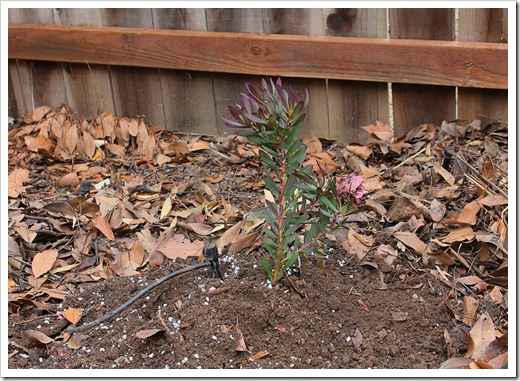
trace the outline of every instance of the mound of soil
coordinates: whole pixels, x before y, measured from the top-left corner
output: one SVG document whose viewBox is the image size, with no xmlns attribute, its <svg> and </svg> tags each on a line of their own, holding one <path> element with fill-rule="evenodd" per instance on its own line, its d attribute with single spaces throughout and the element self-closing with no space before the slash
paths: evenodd
<svg viewBox="0 0 520 381">
<path fill-rule="evenodd" d="M 443 332 L 454 327 L 447 309 L 443 304 L 447 289 L 426 272 L 403 281 L 407 273 L 393 274 L 382 280 L 378 272 L 371 268 L 354 263 L 345 264 L 345 253 L 331 248 L 325 270 L 318 268 L 311 257 L 302 258 L 301 273 L 290 277 L 292 284 L 287 280 L 274 287 L 268 282 L 264 270 L 259 267 L 258 253 L 222 255 L 220 261 L 224 275 L 224 281 L 214 278 L 209 267 L 188 272 L 162 284 L 109 321 L 81 334 L 80 349 L 74 350 L 58 340 L 45 348 L 31 348 L 34 356 L 19 354 L 9 359 L 9 368 L 120 368 L 145 369 L 188 368 L 438 368 L 447 357 Z M 59 309 L 89 306 L 81 321 L 89 322 L 121 305 L 147 284 L 178 268 L 179 264 L 171 263 L 160 270 L 145 273 L 139 277 L 115 278 L 81 286 L 74 298 L 67 298 Z M 58 335 L 68 324 L 53 317 L 38 322 L 20 323 L 29 317 L 21 313 L 10 317 L 9 334 L 12 341 L 24 342 L 23 330 L 36 328 L 51 337 Z M 141 330 L 161 330 L 152 336 L 142 339 L 136 336 Z"/>
</svg>

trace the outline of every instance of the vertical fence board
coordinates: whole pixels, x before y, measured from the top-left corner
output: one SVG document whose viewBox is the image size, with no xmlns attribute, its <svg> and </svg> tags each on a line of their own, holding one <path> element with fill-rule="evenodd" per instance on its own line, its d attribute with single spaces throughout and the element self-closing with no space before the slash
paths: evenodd
<svg viewBox="0 0 520 381">
<path fill-rule="evenodd" d="M 493 42 L 507 42 L 507 9 L 459 9 L 459 28 L 458 41 L 464 41 Z M 507 90 L 459 88 L 458 93 L 458 117 L 462 119 L 481 119 L 483 123 L 487 124 L 496 120 L 508 120 L 508 115 Z"/>
<path fill-rule="evenodd" d="M 32 105 L 32 92 L 30 82 L 30 70 L 25 70 L 26 77 L 19 69 L 19 60 L 9 60 L 8 65 L 9 77 L 8 100 L 9 102 L 10 116 L 17 118 L 23 114 L 27 114 L 30 110 L 34 108 Z M 25 86 L 21 84 L 25 82 Z"/>
<path fill-rule="evenodd" d="M 262 33 L 263 31 L 261 14 L 262 16 L 262 9 L 254 8 L 210 8 L 205 11 L 206 16 L 207 30 L 214 32 L 233 32 L 256 33 Z"/>
<path fill-rule="evenodd" d="M 263 33 L 262 18 L 262 9 L 236 9 L 228 8 L 224 9 L 216 8 L 214 9 L 206 9 L 206 14 L 207 30 L 211 32 L 230 32 L 259 33 Z M 261 77 L 248 75 L 232 75 L 221 73 L 213 73 L 212 77 L 215 100 L 216 123 L 218 128 L 218 133 L 236 133 L 236 130 L 226 127 L 221 120 L 222 117 L 229 118 L 230 116 L 227 105 L 241 101 L 240 93 L 245 91 L 244 84 L 246 82 L 258 83 Z"/>
<path fill-rule="evenodd" d="M 113 92 L 115 110 L 116 114 L 131 117 L 138 115 L 145 115 L 147 124 L 155 124 L 161 126 L 165 126 L 165 122 L 164 103 L 161 88 L 160 69 L 129 67 L 110 66 L 110 74 Z M 153 28 L 152 14 L 150 9 L 116 8 L 118 9 L 102 9 L 102 15 L 103 25 L 115 27 Z"/>
<path fill-rule="evenodd" d="M 15 93 L 13 87 L 13 79 L 15 80 L 19 79 L 15 76 L 8 75 L 8 115 L 15 118 L 19 117 L 18 112 L 19 107 L 17 103 L 16 98 L 14 95 Z M 11 68 L 8 70 L 11 71 Z"/>
<path fill-rule="evenodd" d="M 352 81 L 328 80 L 328 102 L 331 137 L 346 143 L 357 142 L 363 143 L 369 135 L 359 127 L 374 123 L 378 120 L 389 124 L 389 110 L 388 87 L 386 83 L 363 82 Z M 327 35 L 336 36 L 383 38 L 387 37 L 386 9 L 341 9 L 329 10 L 326 17 Z"/>
<path fill-rule="evenodd" d="M 37 107 L 43 105 L 55 107 L 63 103 L 68 103 L 71 107 L 75 106 L 73 101 L 68 94 L 69 85 L 61 63 L 41 62 L 31 62 L 20 60 L 16 62 L 11 60 L 10 65 L 10 75 L 19 77 L 17 78 L 12 77 L 13 85 L 13 96 L 16 100 L 18 105 L 24 109 L 19 110 L 18 114 L 26 114 L 31 112 Z M 8 9 L 9 23 L 54 24 L 53 13 L 52 9 L 37 9 Z"/>
<path fill-rule="evenodd" d="M 161 81 L 164 103 L 166 127 L 170 130 L 188 132 L 215 134 L 218 132 L 215 116 L 215 103 L 211 73 L 170 70 L 161 70 Z M 153 9 L 154 27 L 160 29 L 193 30 L 206 31 L 205 13 L 204 9 Z"/>
<path fill-rule="evenodd" d="M 71 85 L 72 96 L 76 105 L 75 110 L 82 116 L 92 116 L 108 110 L 114 112 L 115 110 L 108 66 L 102 65 L 90 64 L 64 63 L 68 69 L 69 81 Z M 57 18 L 56 22 L 62 25 L 79 25 L 102 26 L 101 10 L 94 8 L 82 9 L 66 8 L 62 8 L 57 11 Z"/>
<path fill-rule="evenodd" d="M 428 122 L 440 124 L 444 119 L 451 119 L 455 117 L 455 87 L 420 85 L 398 84 L 392 84 L 392 94 L 395 134 L 399 136 L 417 125 Z M 441 40 L 453 40 L 455 31 L 454 9 L 389 9 L 390 38 Z"/>
<path fill-rule="evenodd" d="M 325 35 L 324 18 L 324 9 L 263 9 L 263 19 L 264 33 L 269 34 L 284 34 L 299 35 L 320 36 Z M 314 135 L 318 137 L 330 138 L 330 128 L 328 118 L 327 89 L 327 81 L 323 79 L 284 78 L 284 86 L 292 87 L 302 97 L 306 88 L 310 95 L 310 102 L 303 128 L 302 135 Z"/>
</svg>

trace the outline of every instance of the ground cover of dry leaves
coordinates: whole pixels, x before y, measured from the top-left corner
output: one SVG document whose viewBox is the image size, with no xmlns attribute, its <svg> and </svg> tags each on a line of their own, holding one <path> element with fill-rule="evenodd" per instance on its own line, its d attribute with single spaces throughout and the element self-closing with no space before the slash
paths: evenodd
<svg viewBox="0 0 520 381">
<path fill-rule="evenodd" d="M 64 106 L 54 109 L 42 106 L 9 128 L 8 273 L 8 364 L 10 369 L 107 368 L 111 369 L 272 368 L 382 369 L 508 368 L 508 124 L 455 121 L 421 125 L 394 140 L 389 126 L 379 123 L 363 127 L 371 137 L 363 144 L 345 146 L 307 136 L 308 162 L 338 175 L 354 172 L 364 177 L 367 191 L 359 210 L 332 233 L 325 261 L 305 255 L 280 284 L 272 287 L 261 265 L 261 210 L 265 199 L 263 177 L 257 147 L 238 136 L 204 136 L 174 133 L 146 125 L 144 118 L 116 117 L 109 112 L 81 120 Z M 173 271 L 202 261 L 203 248 L 213 241 L 219 248 L 224 280 L 215 279 L 209 268 L 192 271 L 166 282 L 109 321 L 87 331 L 71 335 L 65 328 L 94 320 L 125 302 L 143 287 Z"/>
</svg>

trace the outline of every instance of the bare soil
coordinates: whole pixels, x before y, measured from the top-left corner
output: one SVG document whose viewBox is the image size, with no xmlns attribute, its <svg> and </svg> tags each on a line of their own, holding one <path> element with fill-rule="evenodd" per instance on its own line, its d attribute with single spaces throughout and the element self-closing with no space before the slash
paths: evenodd
<svg viewBox="0 0 520 381">
<path fill-rule="evenodd" d="M 209 268 L 192 271 L 174 278 L 158 287 L 107 323 L 82 333 L 84 337 L 79 350 L 72 350 L 58 341 L 46 348 L 33 348 L 34 356 L 14 356 L 8 361 L 11 368 L 133 368 L 138 369 L 193 368 L 437 368 L 447 359 L 443 331 L 455 327 L 443 302 L 449 290 L 426 272 L 416 273 L 407 270 L 386 277 L 387 290 L 381 290 L 379 272 L 355 263 L 344 265 L 345 253 L 335 248 L 330 252 L 325 271 L 316 267 L 311 258 L 302 258 L 302 276 L 291 276 L 301 295 L 286 281 L 275 287 L 270 286 L 255 254 L 224 256 L 220 260 L 225 277 L 224 282 L 214 277 Z M 116 278 L 80 286 L 76 295 L 55 308 L 73 307 L 90 309 L 83 321 L 94 320 L 122 304 L 141 288 L 178 267 L 174 262 L 155 272 L 146 272 L 140 277 Z M 53 317 L 37 322 L 19 323 L 34 316 L 32 312 L 12 316 L 9 323 L 10 340 L 24 342 L 23 330 L 37 328 L 51 337 L 59 335 L 67 324 Z M 267 350 L 268 355 L 255 361 L 247 361 L 241 352 L 237 352 L 237 324 L 251 355 Z M 161 329 L 159 333 L 144 340 L 136 337 L 136 332 L 147 329 Z M 358 350 L 352 343 L 357 329 L 362 333 L 362 342 Z M 212 288 L 225 290 L 219 294 L 208 296 Z M 399 275 L 404 275 L 407 281 L 402 281 Z"/>
</svg>

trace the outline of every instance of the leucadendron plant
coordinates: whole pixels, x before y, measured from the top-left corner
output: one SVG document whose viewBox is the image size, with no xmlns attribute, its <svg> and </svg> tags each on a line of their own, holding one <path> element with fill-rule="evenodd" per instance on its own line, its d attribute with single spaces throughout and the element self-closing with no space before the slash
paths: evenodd
<svg viewBox="0 0 520 381">
<path fill-rule="evenodd" d="M 265 186 L 272 195 L 272 201 L 266 199 L 266 210 L 264 214 L 266 222 L 263 226 L 264 237 L 263 244 L 270 257 L 262 257 L 262 262 L 272 283 L 276 284 L 301 254 L 313 251 L 317 256 L 325 256 L 315 244 L 327 241 L 326 236 L 339 222 L 339 216 L 348 214 L 353 203 L 359 201 L 364 192 L 364 183 L 362 178 L 351 175 L 339 180 L 327 171 L 325 176 L 319 176 L 314 173 L 312 165 L 302 166 L 306 159 L 307 148 L 298 136 L 302 128 L 306 110 L 309 103 L 309 94 L 306 89 L 304 100 L 300 100 L 293 90 L 283 89 L 281 78 L 275 81 L 262 79 L 261 85 L 245 84 L 247 91 L 242 94 L 242 103 L 228 107 L 234 120 L 224 119 L 226 126 L 242 129 L 238 132 L 260 147 L 259 153 L 265 172 Z M 303 239 L 299 238 L 303 231 Z"/>
</svg>

